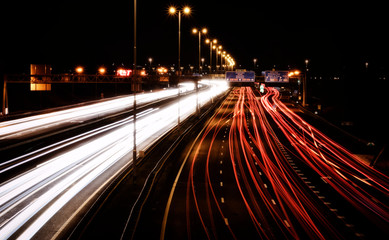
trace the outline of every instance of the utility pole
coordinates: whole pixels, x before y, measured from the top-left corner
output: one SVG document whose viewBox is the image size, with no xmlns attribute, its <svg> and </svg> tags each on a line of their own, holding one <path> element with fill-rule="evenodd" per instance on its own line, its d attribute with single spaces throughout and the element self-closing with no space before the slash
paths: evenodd
<svg viewBox="0 0 389 240">
<path fill-rule="evenodd" d="M 137 39 L 136 35 L 137 31 L 137 23 L 136 25 L 137 19 L 137 13 L 136 15 L 137 9 L 137 0 L 134 0 L 134 44 L 133 51 L 134 49 L 133 56 L 133 127 L 134 125 L 133 132 L 133 172 L 134 182 L 136 178 L 136 162 L 137 158 L 136 137 L 136 110 L 137 112 L 136 105 L 136 101 L 137 81 L 136 58 L 137 56 L 136 41 Z"/>
</svg>

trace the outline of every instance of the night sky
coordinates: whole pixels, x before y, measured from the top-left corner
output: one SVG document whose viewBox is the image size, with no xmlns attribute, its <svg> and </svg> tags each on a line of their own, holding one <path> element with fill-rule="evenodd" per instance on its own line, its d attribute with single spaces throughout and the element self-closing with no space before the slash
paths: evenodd
<svg viewBox="0 0 389 240">
<path fill-rule="evenodd" d="M 355 2 L 345 5 L 328 1 L 304 3 L 273 1 L 228 1 L 212 0 L 164 1 L 138 0 L 138 65 L 148 64 L 148 58 L 153 57 L 153 64 L 169 65 L 177 63 L 178 29 L 178 17 L 168 16 L 168 6 L 173 5 L 177 6 L 188 5 L 192 7 L 192 15 L 182 19 L 182 66 L 197 64 L 198 38 L 190 33 L 193 27 L 208 27 L 209 36 L 218 40 L 242 68 L 252 69 L 254 57 L 258 59 L 259 70 L 269 69 L 275 65 L 277 69 L 303 68 L 305 58 L 310 60 L 311 68 L 321 72 L 338 72 L 345 68 L 362 68 L 366 62 L 378 69 L 388 69 L 388 22 L 383 1 L 381 6 L 370 2 Z M 55 70 L 60 72 L 78 65 L 84 65 L 90 73 L 94 73 L 99 65 L 111 66 L 112 64 L 130 66 L 133 61 L 133 1 L 93 1 L 87 0 L 71 1 L 38 1 L 22 2 L 12 1 L 3 11 L 1 22 L 3 31 L 2 40 L 1 67 L 4 72 L 15 72 L 28 71 L 29 63 L 43 63 L 52 64 Z M 204 44 L 202 48 L 207 63 L 209 56 L 209 47 Z"/>
</svg>

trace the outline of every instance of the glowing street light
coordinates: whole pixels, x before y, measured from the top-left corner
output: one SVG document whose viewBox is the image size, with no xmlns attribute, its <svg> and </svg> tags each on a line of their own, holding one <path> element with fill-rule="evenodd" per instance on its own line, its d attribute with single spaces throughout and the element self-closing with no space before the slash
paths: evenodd
<svg viewBox="0 0 389 240">
<path fill-rule="evenodd" d="M 207 39 L 205 40 L 206 44 L 210 44 L 210 57 L 209 70 L 211 74 L 212 72 L 212 49 L 216 48 L 214 44 L 217 44 L 217 39 L 213 39 L 212 41 L 209 39 Z"/>
<path fill-rule="evenodd" d="M 221 55 L 222 52 L 221 51 L 223 47 L 221 46 L 223 45 L 218 45 L 218 47 L 217 45 L 215 49 L 216 51 L 216 71 L 218 71 L 218 55 Z M 220 57 L 221 59 L 221 56 Z"/>
<path fill-rule="evenodd" d="M 106 73 L 106 68 L 102 67 L 101 66 L 98 70 L 99 74 L 103 75 L 104 74 Z"/>
<path fill-rule="evenodd" d="M 78 74 L 82 74 L 84 72 L 84 68 L 80 66 L 79 66 L 75 69 Z"/>
<path fill-rule="evenodd" d="M 176 8 L 172 6 L 169 8 L 169 13 L 171 14 L 175 14 L 176 12 Z"/>
<path fill-rule="evenodd" d="M 290 77 L 295 76 L 299 76 L 300 75 L 300 71 L 297 70 L 289 72 L 288 76 Z"/>
<path fill-rule="evenodd" d="M 199 61 L 198 59 L 199 67 L 199 72 L 200 74 L 201 64 L 201 34 L 207 34 L 208 31 L 207 28 L 203 28 L 200 30 L 196 28 L 192 29 L 192 31 L 193 34 L 197 34 L 198 32 L 199 42 Z"/>
<path fill-rule="evenodd" d="M 178 13 L 178 70 L 180 74 L 181 68 L 181 64 L 180 60 L 181 50 L 181 16 L 182 14 L 187 15 L 189 15 L 191 11 L 190 7 L 186 6 L 185 6 L 180 10 L 173 6 L 169 7 L 169 14 L 172 15 L 176 15 L 174 14 Z"/>
</svg>

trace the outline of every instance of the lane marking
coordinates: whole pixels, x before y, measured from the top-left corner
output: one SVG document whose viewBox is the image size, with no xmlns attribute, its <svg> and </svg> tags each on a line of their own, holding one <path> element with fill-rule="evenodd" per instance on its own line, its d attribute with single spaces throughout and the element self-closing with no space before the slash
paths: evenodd
<svg viewBox="0 0 389 240">
<path fill-rule="evenodd" d="M 176 187 L 181 174 L 184 167 L 193 149 L 199 138 L 205 130 L 210 123 L 210 121 L 208 121 L 197 136 L 193 142 L 190 148 L 185 157 L 184 161 L 183 161 L 177 174 L 170 192 L 168 200 L 166 206 L 162 223 L 160 237 L 161 240 L 165 239 L 165 235 L 166 227 L 168 216 L 170 209 L 171 204 Z M 212 119 L 218 112 L 217 110 L 214 115 L 210 118 Z"/>
</svg>

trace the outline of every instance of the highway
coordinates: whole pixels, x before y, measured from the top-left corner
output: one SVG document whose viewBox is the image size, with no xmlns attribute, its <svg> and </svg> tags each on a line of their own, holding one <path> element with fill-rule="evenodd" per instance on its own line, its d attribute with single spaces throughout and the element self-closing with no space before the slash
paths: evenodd
<svg viewBox="0 0 389 240">
<path fill-rule="evenodd" d="M 279 92 L 273 88 L 267 88 L 264 95 L 248 87 L 241 87 L 233 90 L 189 145 L 183 146 L 181 166 L 174 171 L 166 171 L 146 201 L 133 235 L 137 238 L 184 239 L 386 239 L 389 235 L 389 178 L 369 166 L 355 155 L 325 135 L 303 119 L 297 108 L 288 107 L 281 101 Z"/>
<path fill-rule="evenodd" d="M 281 101 L 279 92 L 273 88 L 267 88 L 264 94 L 250 87 L 234 87 L 216 109 L 189 122 L 184 121 L 196 111 L 197 100 L 201 107 L 229 89 L 225 82 L 213 81 L 210 86 L 199 92 L 182 96 L 179 101 L 148 105 L 137 112 L 137 150 L 145 150 L 151 147 L 167 132 L 176 127 L 179 115 L 183 125 L 172 138 L 183 138 L 175 146 L 164 140 L 153 148 L 155 154 L 139 165 L 137 182 L 131 177 L 133 134 L 133 118 L 131 114 L 117 120 L 46 145 L 11 159 L 3 160 L 0 166 L 0 239 L 27 239 L 31 238 L 48 239 L 59 239 L 66 237 L 81 239 L 101 237 L 119 239 L 305 239 L 386 239 L 389 235 L 389 178 L 368 165 L 354 154 L 327 136 L 312 124 L 306 121 L 304 113 L 301 109 Z M 54 125 L 55 121 L 50 123 L 42 122 L 33 128 L 44 128 L 45 124 Z M 9 124 L 3 123 L 3 128 L 14 128 L 18 123 Z M 26 134 L 39 135 L 40 131 L 33 133 L 26 127 Z M 83 112 L 78 118 L 82 121 L 89 113 Z M 64 125 L 69 124 L 71 118 L 64 117 Z M 38 116 L 39 121 L 49 117 Z M 29 121 L 20 121 L 21 127 Z"/>
<path fill-rule="evenodd" d="M 60 141 L 49 143 L 42 147 L 11 159 L 3 159 L 0 166 L 2 183 L 0 185 L 0 239 L 28 239 L 34 237 L 41 239 L 49 239 L 56 238 L 61 232 L 87 205 L 117 175 L 132 166 L 132 155 L 134 120 L 132 115 L 109 124 L 90 130 Z M 137 113 L 136 126 L 136 134 L 137 149 L 144 151 L 168 131 L 176 126 L 179 118 L 183 121 L 195 112 L 197 102 L 201 106 L 210 101 L 215 97 L 228 89 L 225 81 L 204 81 L 199 83 L 208 86 L 200 91 L 183 96 L 177 101 L 170 102 L 166 104 L 144 108 Z M 70 124 L 77 124 L 100 115 L 108 115 L 129 108 L 132 96 L 119 99 L 21 119 L 1 122 L 1 140 L 27 138 L 32 135 L 38 136 L 59 127 Z M 178 95 L 176 89 L 151 94 L 137 95 L 137 101 L 141 104 L 149 103 L 159 99 Z M 184 85 L 181 91 L 189 91 L 194 89 L 193 83 Z"/>
</svg>

